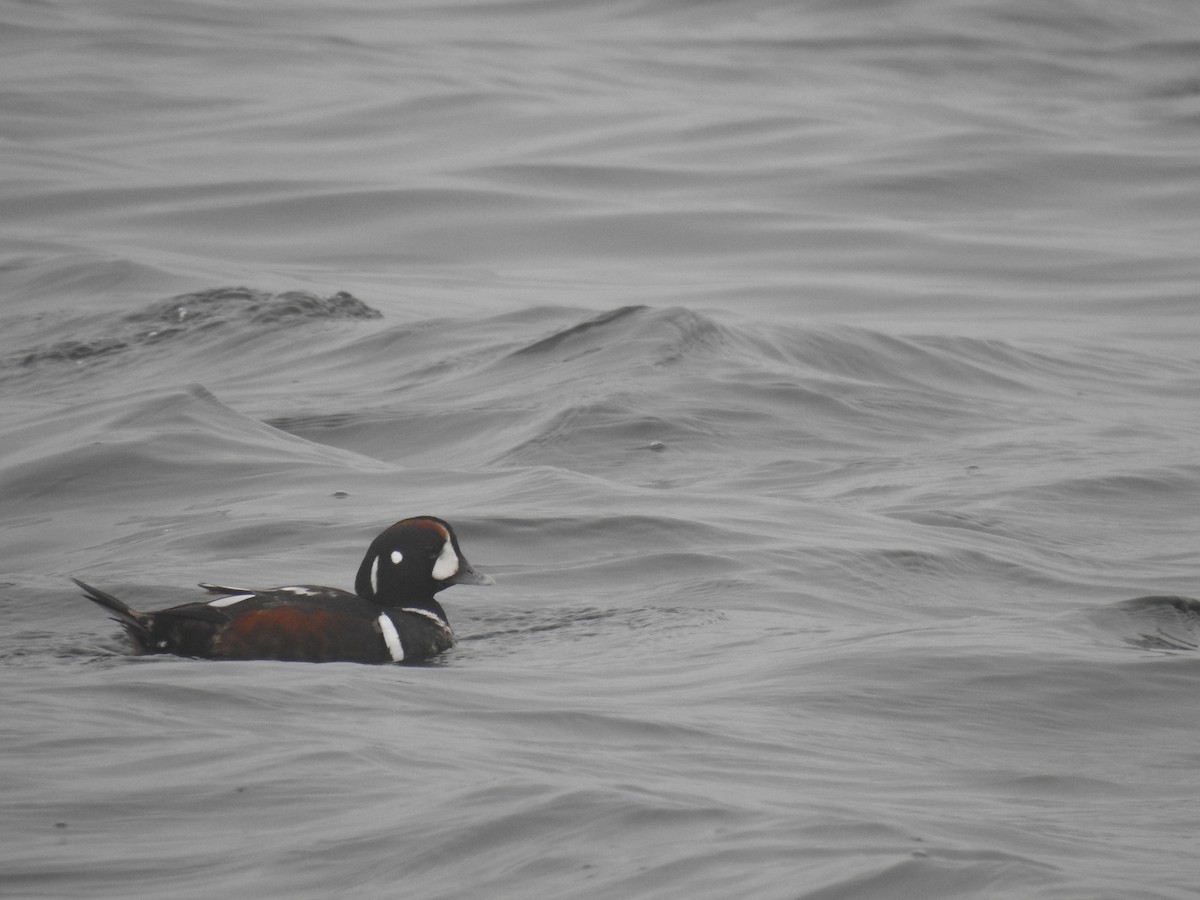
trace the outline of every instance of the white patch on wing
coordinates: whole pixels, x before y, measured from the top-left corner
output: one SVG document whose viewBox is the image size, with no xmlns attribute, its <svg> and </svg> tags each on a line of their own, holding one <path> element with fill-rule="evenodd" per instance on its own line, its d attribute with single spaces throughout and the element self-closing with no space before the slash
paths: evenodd
<svg viewBox="0 0 1200 900">
<path fill-rule="evenodd" d="M 413 608 L 402 608 L 401 611 L 422 616 L 432 620 L 445 630 L 450 630 L 448 623 L 435 613 L 429 610 L 418 608 Z"/>
<path fill-rule="evenodd" d="M 379 557 L 375 556 L 372 562 L 370 573 L 370 577 L 371 587 L 374 594 L 378 596 L 379 590 L 378 570 L 379 566 Z"/>
<path fill-rule="evenodd" d="M 460 563 L 450 540 L 447 540 L 444 544 L 443 548 L 435 563 L 431 573 L 434 580 L 442 581 L 452 577 L 458 572 Z"/>
<path fill-rule="evenodd" d="M 402 644 L 397 630 L 390 617 L 385 614 L 380 614 L 377 620 L 387 648 L 394 662 L 400 662 L 404 660 L 405 656 Z"/>
<path fill-rule="evenodd" d="M 403 555 L 400 550 L 393 550 L 390 556 L 392 564 L 399 564 L 403 559 Z"/>
<path fill-rule="evenodd" d="M 248 599 L 252 599 L 256 595 L 251 593 L 246 593 L 221 597 L 215 600 L 209 601 L 207 605 L 217 608 L 222 608 L 227 607 Z"/>
<path fill-rule="evenodd" d="M 304 586 L 285 586 L 276 589 L 277 591 L 289 593 L 298 596 L 315 596 L 318 592 Z"/>
</svg>

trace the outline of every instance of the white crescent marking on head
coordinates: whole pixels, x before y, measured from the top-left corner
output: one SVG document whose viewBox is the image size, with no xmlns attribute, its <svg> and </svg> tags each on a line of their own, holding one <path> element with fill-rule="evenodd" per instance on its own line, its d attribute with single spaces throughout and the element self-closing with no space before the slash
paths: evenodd
<svg viewBox="0 0 1200 900">
<path fill-rule="evenodd" d="M 434 565 L 431 573 L 434 580 L 442 581 L 452 577 L 458 572 L 460 563 L 450 540 L 446 540 L 442 550 Z"/>
<path fill-rule="evenodd" d="M 402 644 L 397 630 L 390 617 L 385 614 L 380 614 L 377 620 L 381 630 L 383 638 L 393 661 L 400 662 L 404 660 L 405 656 Z"/>
<path fill-rule="evenodd" d="M 246 593 L 248 594 L 237 594 L 223 597 L 207 602 L 210 607 L 220 608 L 230 606 L 242 601 L 253 598 L 255 594 Z"/>
<path fill-rule="evenodd" d="M 370 581 L 373 593 L 377 595 L 379 591 L 378 573 L 379 563 L 379 557 L 377 556 L 373 559 L 370 571 Z"/>
</svg>

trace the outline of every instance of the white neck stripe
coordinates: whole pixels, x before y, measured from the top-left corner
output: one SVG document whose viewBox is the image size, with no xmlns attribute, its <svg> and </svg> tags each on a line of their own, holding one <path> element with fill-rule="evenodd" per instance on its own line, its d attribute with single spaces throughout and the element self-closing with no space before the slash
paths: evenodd
<svg viewBox="0 0 1200 900">
<path fill-rule="evenodd" d="M 384 640 L 393 662 L 400 662 L 404 660 L 405 656 L 402 644 L 397 630 L 390 617 L 385 614 L 380 614 L 377 620 Z"/>
<path fill-rule="evenodd" d="M 443 628 L 449 630 L 449 626 L 447 622 L 435 613 L 429 610 L 419 608 L 405 607 L 399 611 L 423 616 L 433 621 Z"/>
</svg>

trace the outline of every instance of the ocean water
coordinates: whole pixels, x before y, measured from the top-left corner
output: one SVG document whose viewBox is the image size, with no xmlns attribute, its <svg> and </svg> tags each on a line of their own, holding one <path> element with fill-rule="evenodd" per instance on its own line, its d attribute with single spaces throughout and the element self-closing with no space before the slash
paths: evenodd
<svg viewBox="0 0 1200 900">
<path fill-rule="evenodd" d="M 805 898 L 1198 898 L 1200 549 L 1200 20 L 1193 0 L 749 0 L 460 0 L 456 2 L 140 0 L 24 0 L 0 4 L 0 701 L 0 896 L 15 898 Z M 118 630 L 68 582 L 79 576 L 148 609 L 194 597 L 196 582 L 348 585 L 369 540 L 392 520 L 434 513 L 456 524 L 465 554 L 498 584 L 441 594 L 461 643 L 429 667 L 239 663 L 133 656 Z"/>
</svg>

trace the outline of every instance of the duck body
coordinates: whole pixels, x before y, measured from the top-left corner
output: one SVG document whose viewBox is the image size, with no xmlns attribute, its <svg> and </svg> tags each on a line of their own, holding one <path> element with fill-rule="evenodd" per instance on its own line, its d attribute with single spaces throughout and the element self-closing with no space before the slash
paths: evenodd
<svg viewBox="0 0 1200 900">
<path fill-rule="evenodd" d="M 124 628 L 138 652 L 218 659 L 261 659 L 304 662 L 421 663 L 450 648 L 456 642 L 445 612 L 433 595 L 452 584 L 490 584 L 493 580 L 477 572 L 462 555 L 452 527 L 439 518 L 424 516 L 399 521 L 374 539 L 358 570 L 354 593 L 319 585 L 293 585 L 264 589 L 242 589 L 203 583 L 199 586 L 215 597 L 152 612 L 139 612 L 113 595 L 73 578 L 87 598 L 108 610 Z"/>
</svg>

